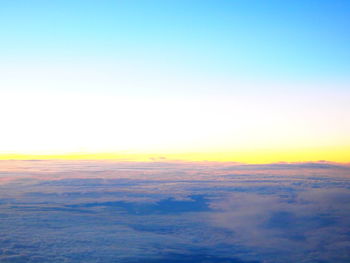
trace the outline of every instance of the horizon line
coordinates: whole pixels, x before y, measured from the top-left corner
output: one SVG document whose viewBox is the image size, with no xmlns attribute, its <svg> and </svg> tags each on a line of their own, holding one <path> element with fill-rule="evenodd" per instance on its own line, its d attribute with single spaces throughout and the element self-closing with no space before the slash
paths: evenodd
<svg viewBox="0 0 350 263">
<path fill-rule="evenodd" d="M 293 152 L 289 151 L 281 152 L 267 152 L 243 152 L 239 153 L 235 152 L 215 152 L 217 153 L 199 152 L 169 153 L 84 153 L 68 153 L 46 154 L 5 153 L 0 154 L 0 161 L 7 161 L 13 160 L 24 161 L 36 161 L 45 160 L 68 161 L 103 161 L 126 162 L 145 162 L 149 163 L 154 162 L 169 162 L 198 163 L 225 163 L 248 164 L 282 164 L 305 163 L 323 163 L 346 164 L 350 164 L 350 159 L 345 158 L 345 153 L 331 156 L 326 153 L 323 159 L 321 154 L 309 154 L 306 152 Z"/>
</svg>

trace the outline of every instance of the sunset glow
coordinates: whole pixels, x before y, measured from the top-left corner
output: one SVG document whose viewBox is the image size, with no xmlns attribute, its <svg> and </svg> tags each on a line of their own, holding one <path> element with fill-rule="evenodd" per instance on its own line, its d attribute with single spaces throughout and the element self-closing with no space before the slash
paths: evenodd
<svg viewBox="0 0 350 263">
<path fill-rule="evenodd" d="M 0 263 L 295 263 L 350 263 L 350 0 L 4 0 L 0 2 Z"/>
<path fill-rule="evenodd" d="M 287 18 L 277 25 L 267 19 L 264 12 L 271 12 L 270 7 L 250 8 L 245 4 L 233 7 L 227 1 L 218 6 L 209 2 L 198 8 L 196 4 L 183 2 L 168 4 L 181 11 L 170 14 L 165 3 L 158 3 L 159 9 L 151 9 L 142 1 L 137 5 L 107 1 L 96 10 L 91 2 L 83 4 L 84 12 L 76 2 L 69 10 L 63 3 L 51 4 L 48 10 L 58 10 L 49 17 L 41 8 L 28 7 L 31 12 L 25 12 L 26 6 L 7 4 L 0 16 L 1 21 L 10 26 L 2 34 L 1 48 L 0 109 L 1 118 L 0 159 L 16 158 L 33 159 L 78 159 L 82 158 L 148 160 L 162 156 L 172 160 L 202 161 L 207 160 L 256 163 L 314 161 L 350 162 L 350 113 L 349 64 L 346 58 L 349 51 L 345 35 L 323 30 L 319 25 L 309 21 L 308 5 L 298 6 L 304 23 L 297 35 L 282 33 L 287 29 L 293 30 L 295 16 L 283 8 Z M 349 29 L 339 20 L 343 13 L 339 13 L 332 21 L 325 19 L 322 23 L 340 31 Z M 193 29 L 200 41 L 194 37 L 183 21 L 189 20 L 188 14 L 193 15 Z M 256 18 L 250 21 L 240 18 L 237 14 L 255 14 Z M 24 34 L 21 21 L 34 33 L 28 35 Z M 138 12 L 133 23 L 127 17 Z M 253 41 L 247 34 L 255 35 L 260 41 Z M 90 14 L 100 18 L 90 22 Z M 221 15 L 208 11 L 220 9 Z M 42 23 L 40 16 L 45 16 L 46 22 Z M 184 4 L 188 13 L 182 13 Z M 317 43 L 316 49 L 309 43 Z M 16 44 L 25 41 L 25 46 Z M 166 30 L 175 31 L 170 35 Z M 246 31 L 241 31 L 239 25 Z"/>
</svg>

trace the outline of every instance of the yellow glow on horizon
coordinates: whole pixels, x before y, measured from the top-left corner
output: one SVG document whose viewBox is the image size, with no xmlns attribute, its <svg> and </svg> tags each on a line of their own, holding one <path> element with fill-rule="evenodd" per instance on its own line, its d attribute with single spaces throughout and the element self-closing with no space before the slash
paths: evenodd
<svg viewBox="0 0 350 263">
<path fill-rule="evenodd" d="M 228 98 L 209 99 L 151 98 L 120 97 L 38 94 L 6 94 L 0 98 L 0 112 L 2 113 L 0 137 L 0 159 L 109 159 L 139 161 L 151 161 L 163 156 L 167 160 L 202 161 L 227 161 L 248 163 L 297 162 L 325 160 L 345 163 L 350 161 L 350 122 L 344 121 L 350 113 L 350 107 L 346 99 L 342 97 L 330 101 L 328 96 L 306 97 L 302 100 L 297 97 L 271 95 L 265 96 L 235 96 Z"/>
<path fill-rule="evenodd" d="M 0 154 L 0 160 L 78 160 L 106 160 L 134 162 L 175 161 L 195 162 L 199 161 L 228 162 L 235 162 L 251 164 L 262 164 L 283 162 L 287 162 L 291 163 L 296 162 L 313 162 L 324 161 L 342 163 L 350 163 L 350 145 L 349 147 L 326 149 L 305 149 L 303 150 L 293 149 L 281 151 L 282 150 L 260 150 L 250 151 L 228 152 L 212 152 L 208 153 L 202 152 L 172 153 L 77 153 L 55 154 L 42 154 L 38 155 L 28 154 Z"/>
</svg>

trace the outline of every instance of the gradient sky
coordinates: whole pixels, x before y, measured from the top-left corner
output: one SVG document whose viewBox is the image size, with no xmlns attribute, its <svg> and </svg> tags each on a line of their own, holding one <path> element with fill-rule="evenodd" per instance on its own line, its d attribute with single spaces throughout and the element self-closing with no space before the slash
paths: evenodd
<svg viewBox="0 0 350 263">
<path fill-rule="evenodd" d="M 0 155 L 5 159 L 17 155 L 23 158 L 30 155 L 63 156 L 67 158 L 88 153 L 94 158 L 119 157 L 142 159 L 157 156 L 178 159 L 201 160 L 225 160 L 255 163 L 285 161 L 314 161 L 321 160 L 350 162 L 350 18 L 350 1 L 322 1 L 150 1 L 93 1 L 87 0 L 63 1 L 16 1 L 0 1 L 0 115 L 1 119 L 0 142 Z"/>
</svg>

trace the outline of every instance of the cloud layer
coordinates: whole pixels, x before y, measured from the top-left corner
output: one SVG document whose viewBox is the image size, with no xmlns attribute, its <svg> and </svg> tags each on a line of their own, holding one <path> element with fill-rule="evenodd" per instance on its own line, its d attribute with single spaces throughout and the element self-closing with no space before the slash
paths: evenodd
<svg viewBox="0 0 350 263">
<path fill-rule="evenodd" d="M 8 161 L 2 163 L 0 170 L 0 262 L 148 262 L 153 263 L 166 262 L 348 262 L 350 258 L 350 166 L 321 163 L 302 164 L 250 165 L 203 163 L 120 163 L 106 162 Z"/>
</svg>

